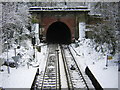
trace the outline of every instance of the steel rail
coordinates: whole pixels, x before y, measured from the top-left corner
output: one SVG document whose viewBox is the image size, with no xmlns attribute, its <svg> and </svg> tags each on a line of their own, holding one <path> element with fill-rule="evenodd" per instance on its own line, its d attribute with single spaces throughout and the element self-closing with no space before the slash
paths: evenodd
<svg viewBox="0 0 120 90">
<path fill-rule="evenodd" d="M 47 67 L 46 67 L 45 67 L 45 71 L 43 77 L 43 81 L 41 86 L 41 90 L 42 90 L 42 88 L 44 83 L 45 75 L 46 70 L 47 72 Z M 49 56 L 49 52 L 48 55 L 46 65 L 47 66 L 48 63 L 48 62 L 49 58 L 48 60 Z M 49 49 L 50 51 L 50 48 Z"/>
<path fill-rule="evenodd" d="M 59 81 L 59 90 L 61 90 L 61 86 L 60 73 L 60 69 L 59 56 L 59 50 L 58 49 L 56 50 L 57 54 L 58 64 L 58 69 Z"/>
<path fill-rule="evenodd" d="M 89 90 L 89 88 L 85 80 L 79 67 L 71 51 L 68 45 L 67 47 L 75 63 L 80 74 L 82 79 L 84 82 L 87 88 L 87 90 Z"/>
<path fill-rule="evenodd" d="M 50 46 L 49 49 L 46 65 L 45 70 L 43 77 L 43 79 L 42 84 L 40 89 L 43 90 L 44 89 L 55 89 L 56 87 L 56 90 L 61 88 L 60 85 L 61 87 L 60 82 L 60 75 L 59 71 L 60 73 L 59 64 L 59 59 L 58 52 L 53 54 L 55 54 L 55 57 L 57 54 L 57 56 L 54 61 L 54 68 L 55 66 L 54 70 L 55 68 L 55 73 L 52 72 L 51 74 L 55 74 L 55 82 L 54 82 L 56 86 L 55 88 L 52 88 L 52 86 L 50 86 L 47 88 L 43 88 L 48 86 L 43 85 L 47 82 L 45 82 L 46 77 L 45 79 L 46 75 L 46 73 L 48 73 L 50 74 L 48 71 L 51 60 L 50 62 L 50 54 L 54 52 L 50 51 Z M 51 78 L 53 78 L 52 76 Z M 48 44 L 48 46 L 49 46 L 49 45 Z M 56 50 L 56 49 L 55 48 L 55 50 Z M 49 81 L 49 80 L 48 79 L 48 81 Z M 52 84 L 52 83 L 51 82 L 51 84 Z M 50 87 L 51 88 L 49 88 L 49 87 Z"/>
<path fill-rule="evenodd" d="M 65 55 L 62 45 L 60 45 L 62 57 L 65 70 L 66 78 L 67 80 L 68 90 L 73 90 L 73 86 L 72 81 L 70 77 L 70 72 L 68 68 Z"/>
</svg>

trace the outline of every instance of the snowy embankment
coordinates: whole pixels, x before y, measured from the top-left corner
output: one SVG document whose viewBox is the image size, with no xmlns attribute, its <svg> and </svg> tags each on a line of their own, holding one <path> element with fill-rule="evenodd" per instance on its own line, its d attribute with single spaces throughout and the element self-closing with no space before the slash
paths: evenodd
<svg viewBox="0 0 120 90">
<path fill-rule="evenodd" d="M 118 88 L 118 64 L 116 63 L 117 61 L 117 55 L 114 56 L 113 59 L 108 61 L 108 67 L 106 67 L 106 55 L 99 52 L 96 52 L 92 46 L 90 46 L 90 42 L 91 43 L 89 39 L 84 39 L 83 41 L 79 42 L 79 46 L 77 47 L 75 47 L 75 44 L 72 44 L 72 47 L 70 46 L 73 53 L 77 61 L 77 64 L 78 62 L 80 68 L 81 68 L 84 72 L 86 68 L 88 65 L 88 67 L 101 86 L 103 88 Z M 72 48 L 73 46 L 74 50 Z M 77 54 L 75 52 L 76 50 Z"/>
<path fill-rule="evenodd" d="M 4 65 L 0 67 L 2 68 L 0 69 L 3 69 L 3 71 L 0 71 L 0 87 L 3 88 L 28 88 L 30 89 L 34 80 L 39 64 L 41 64 L 41 61 L 45 58 L 46 44 L 45 46 L 41 46 L 41 52 L 38 52 L 35 48 L 35 53 L 36 57 L 34 60 L 33 56 L 34 52 L 33 47 L 30 40 L 26 40 L 22 42 L 22 44 L 19 49 L 16 49 L 16 56 L 18 53 L 21 55 L 21 59 L 20 57 L 18 61 L 18 66 L 16 69 L 15 67 L 13 68 L 9 67 L 10 71 L 9 75 L 8 72 L 8 67 Z M 15 56 L 15 45 L 13 45 L 13 46 L 8 52 L 8 57 L 9 61 L 13 62 L 14 61 L 12 57 Z M 5 59 L 6 61 L 7 56 L 7 52 L 4 52 L 0 57 Z"/>
<path fill-rule="evenodd" d="M 28 69 L 28 68 L 23 67 L 19 67 L 18 69 L 13 68 L 15 69 L 11 68 L 10 69 L 10 74 L 8 74 L 6 67 L 3 67 L 4 71 L 5 72 L 0 72 L 0 80 L 1 84 L 0 82 L 0 87 L 7 88 L 31 88 L 31 86 L 33 82 L 37 69 L 36 68 L 32 68 L 32 67 Z"/>
</svg>

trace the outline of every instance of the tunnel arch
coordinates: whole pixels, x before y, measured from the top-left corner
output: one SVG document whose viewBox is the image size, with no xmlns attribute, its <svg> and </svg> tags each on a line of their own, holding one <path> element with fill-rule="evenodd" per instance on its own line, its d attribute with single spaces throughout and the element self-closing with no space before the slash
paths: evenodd
<svg viewBox="0 0 120 90">
<path fill-rule="evenodd" d="M 65 23 L 58 21 L 53 23 L 48 27 L 46 35 L 46 39 L 47 43 L 54 43 L 67 44 L 71 43 L 71 33 L 69 28 Z"/>
</svg>

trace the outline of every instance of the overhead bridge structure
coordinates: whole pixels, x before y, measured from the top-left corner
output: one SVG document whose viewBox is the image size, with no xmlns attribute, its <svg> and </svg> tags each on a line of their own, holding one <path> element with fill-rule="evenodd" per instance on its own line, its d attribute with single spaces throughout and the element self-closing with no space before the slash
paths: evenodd
<svg viewBox="0 0 120 90">
<path fill-rule="evenodd" d="M 85 23 L 86 15 L 87 17 L 89 11 L 91 11 L 86 7 L 88 6 L 78 6 L 74 7 L 30 7 L 29 9 L 29 13 L 30 11 L 33 17 L 33 21 L 36 20 L 39 24 L 39 28 L 40 26 L 39 31 L 40 41 L 46 42 L 49 43 L 63 43 L 68 44 L 75 41 L 75 39 L 78 39 L 79 35 L 79 23 L 80 21 L 84 21 Z"/>
</svg>

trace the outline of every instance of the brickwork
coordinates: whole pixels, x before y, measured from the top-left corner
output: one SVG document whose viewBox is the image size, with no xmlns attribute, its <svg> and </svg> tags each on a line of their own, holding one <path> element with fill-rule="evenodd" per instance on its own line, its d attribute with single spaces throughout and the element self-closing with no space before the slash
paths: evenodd
<svg viewBox="0 0 120 90">
<path fill-rule="evenodd" d="M 43 22 L 39 23 L 43 26 L 44 29 L 43 36 L 46 37 L 46 34 L 49 27 L 52 23 L 59 21 L 64 23 L 69 27 L 71 34 L 72 37 L 71 38 L 72 40 L 75 36 L 75 32 L 76 22 L 75 15 L 74 17 L 73 13 L 69 14 L 65 13 L 58 13 L 60 14 L 56 13 L 51 14 L 53 13 L 44 13 L 44 15 L 42 14 L 43 17 L 41 18 L 42 20 L 41 21 Z"/>
<path fill-rule="evenodd" d="M 71 40 L 74 40 L 75 36 L 75 32 L 76 28 L 74 27 L 78 27 L 76 25 L 76 19 L 74 18 L 76 18 L 74 14 L 75 13 L 71 13 L 65 12 L 67 13 L 58 12 L 50 13 L 52 12 L 48 12 L 46 13 L 42 13 L 41 16 L 41 21 L 40 19 L 41 23 L 40 21 L 40 27 L 41 25 L 43 29 L 44 27 L 43 36 L 46 37 L 47 29 L 48 31 L 49 26 L 55 22 L 59 21 L 62 22 L 67 25 L 70 30 L 71 34 Z"/>
</svg>

